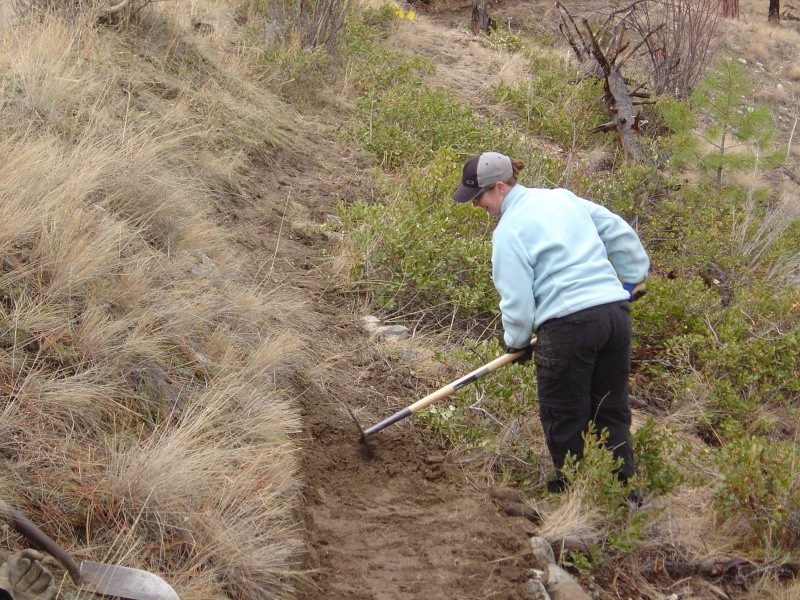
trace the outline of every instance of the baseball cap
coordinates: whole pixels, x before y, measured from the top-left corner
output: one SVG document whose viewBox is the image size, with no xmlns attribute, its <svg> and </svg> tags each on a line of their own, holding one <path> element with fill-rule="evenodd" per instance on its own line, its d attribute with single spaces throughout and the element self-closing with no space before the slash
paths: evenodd
<svg viewBox="0 0 800 600">
<path fill-rule="evenodd" d="M 496 183 L 510 179 L 513 175 L 513 166 L 509 157 L 497 152 L 486 152 L 469 158 L 463 169 L 461 184 L 452 196 L 454 202 L 463 203 L 472 201 L 483 189 Z"/>
</svg>

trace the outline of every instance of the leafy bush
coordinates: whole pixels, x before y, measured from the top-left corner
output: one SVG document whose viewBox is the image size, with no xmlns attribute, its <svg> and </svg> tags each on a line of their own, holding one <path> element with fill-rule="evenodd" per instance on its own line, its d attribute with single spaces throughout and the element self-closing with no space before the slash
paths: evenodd
<svg viewBox="0 0 800 600">
<path fill-rule="evenodd" d="M 541 462 L 549 463 L 549 457 L 541 446 L 542 435 L 539 423 L 534 370 L 530 365 L 518 365 L 512 364 L 498 370 L 457 392 L 451 397 L 448 406 L 431 406 L 416 415 L 419 420 L 429 426 L 451 444 L 466 452 L 479 453 L 483 457 L 487 470 L 500 480 L 513 480 L 524 488 L 541 485 Z M 501 355 L 504 351 L 495 337 L 480 341 L 468 340 L 460 347 L 454 348 L 448 360 L 465 365 L 461 370 L 465 375 Z"/>
<path fill-rule="evenodd" d="M 471 109 L 461 104 L 451 95 L 445 92 L 424 87 L 419 80 L 408 79 L 382 90 L 372 91 L 357 99 L 353 130 L 361 146 L 380 158 L 386 167 L 393 168 L 403 165 L 419 165 L 432 159 L 436 150 L 445 147 L 453 148 L 462 153 L 470 153 L 481 147 L 491 134 L 487 127 L 478 124 Z"/>
<path fill-rule="evenodd" d="M 501 82 L 493 92 L 495 102 L 508 105 L 519 114 L 518 129 L 527 134 L 546 135 L 564 149 L 589 146 L 591 125 L 604 123 L 602 96 L 602 85 L 599 80 L 590 78 L 579 78 L 577 71 L 567 61 L 552 55 L 530 54 L 530 67 L 534 74 L 532 80 L 512 86 Z"/>
<path fill-rule="evenodd" d="M 603 529 L 605 540 L 594 548 L 589 557 L 591 563 L 597 564 L 606 559 L 609 553 L 629 554 L 635 551 L 644 537 L 644 526 L 648 518 L 644 511 L 630 511 L 626 498 L 638 482 L 638 478 L 624 484 L 617 476 L 621 463 L 605 445 L 608 437 L 608 431 L 604 429 L 598 433 L 595 426 L 592 423 L 583 437 L 584 443 L 583 456 L 579 458 L 569 453 L 563 467 L 564 476 L 571 487 L 580 491 L 583 502 L 588 505 L 601 508 L 604 521 Z"/>
<path fill-rule="evenodd" d="M 717 507 L 722 518 L 734 518 L 747 520 L 746 532 L 750 542 L 758 545 L 767 557 L 795 548 L 800 538 L 797 516 L 800 511 L 800 490 L 794 473 L 797 462 L 797 448 L 793 443 L 777 442 L 757 436 L 747 436 L 729 442 L 719 450 L 717 460 L 720 469 L 721 481 L 717 495 Z"/>
<path fill-rule="evenodd" d="M 399 186 L 395 183 L 385 181 L 386 191 L 393 198 L 384 205 L 370 205 L 360 202 L 340 206 L 340 214 L 345 225 L 349 229 L 361 259 L 354 274 L 373 283 L 376 301 L 383 307 L 391 308 L 412 298 L 423 306 L 449 312 L 455 306 L 466 315 L 489 311 L 496 313 L 498 300 L 491 281 L 489 244 L 486 239 L 491 225 L 484 215 L 468 206 L 456 206 L 449 197 L 460 178 L 460 162 L 450 150 L 440 150 L 427 167 L 411 173 L 399 189 L 389 190 L 388 185 Z"/>
<path fill-rule="evenodd" d="M 664 427 L 659 425 L 655 418 L 648 416 L 644 424 L 633 433 L 634 454 L 637 467 L 637 478 L 643 488 L 662 495 L 672 492 L 683 482 L 684 477 L 676 463 L 676 458 L 681 452 L 676 436 Z"/>
</svg>

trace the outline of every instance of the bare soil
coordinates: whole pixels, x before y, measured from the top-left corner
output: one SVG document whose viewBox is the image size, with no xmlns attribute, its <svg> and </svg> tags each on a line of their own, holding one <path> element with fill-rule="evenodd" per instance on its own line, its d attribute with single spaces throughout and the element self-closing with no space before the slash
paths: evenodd
<svg viewBox="0 0 800 600">
<path fill-rule="evenodd" d="M 528 540 L 533 524 L 523 517 L 508 517 L 487 491 L 478 487 L 442 445 L 409 418 L 372 436 L 368 446 L 360 442 L 360 431 L 348 412 L 349 407 L 365 420 L 364 427 L 374 424 L 435 389 L 436 381 L 405 368 L 407 359 L 395 359 L 361 329 L 357 299 L 343 288 L 332 268 L 331 256 L 337 252 L 336 240 L 304 229 L 303 220 L 322 222 L 333 210 L 334 199 L 347 192 L 364 194 L 370 175 L 353 168 L 364 160 L 337 145 L 333 128 L 320 123 L 318 139 L 309 140 L 319 155 L 296 157 L 294 164 L 283 165 L 267 151 L 251 155 L 254 171 L 267 179 L 267 165 L 282 168 L 274 197 L 264 199 L 271 210 L 243 206 L 236 215 L 242 248 L 264 257 L 253 262 L 271 264 L 273 284 L 293 287 L 305 301 L 310 301 L 309 350 L 324 366 L 307 368 L 295 381 L 282 382 L 300 399 L 304 428 L 299 438 L 304 500 L 300 520 L 305 523 L 308 551 L 303 568 L 310 570 L 310 584 L 298 594 L 303 599 L 526 598 L 525 587 L 531 568 Z M 290 195 L 297 202 L 286 210 L 286 200 Z"/>
</svg>

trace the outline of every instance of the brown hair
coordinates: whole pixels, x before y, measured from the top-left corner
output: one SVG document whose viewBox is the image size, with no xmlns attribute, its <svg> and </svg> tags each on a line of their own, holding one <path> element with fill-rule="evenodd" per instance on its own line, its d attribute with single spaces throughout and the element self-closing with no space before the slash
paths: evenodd
<svg viewBox="0 0 800 600">
<path fill-rule="evenodd" d="M 515 159 L 511 159 L 512 165 L 513 173 L 512 177 L 508 179 L 505 183 L 510 186 L 516 185 L 518 175 L 523 171 L 526 165 L 523 161 Z"/>
</svg>

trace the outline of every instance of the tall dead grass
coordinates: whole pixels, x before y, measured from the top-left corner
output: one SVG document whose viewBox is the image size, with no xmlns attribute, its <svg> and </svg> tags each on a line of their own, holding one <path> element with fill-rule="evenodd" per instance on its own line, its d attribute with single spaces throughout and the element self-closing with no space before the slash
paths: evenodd
<svg viewBox="0 0 800 600">
<path fill-rule="evenodd" d="M 0 238 L 0 493 L 79 557 L 145 568 L 169 580 L 184 600 L 223 596 L 257 599 L 287 595 L 304 578 L 298 567 L 301 542 L 293 520 L 298 497 L 294 436 L 299 429 L 298 413 L 279 385 L 301 361 L 303 302 L 279 289 L 260 289 L 247 279 L 225 231 L 213 219 L 226 202 L 245 200 L 253 183 L 236 177 L 246 142 L 291 143 L 291 111 L 280 111 L 277 102 L 200 61 L 206 77 L 228 78 L 224 95 L 219 81 L 187 89 L 181 77 L 191 80 L 194 56 L 187 50 L 181 73 L 168 80 L 151 56 L 140 56 L 136 65 L 125 43 L 53 18 L 0 29 Z M 153 90 L 172 90 L 148 105 Z M 224 131 L 227 121 L 241 136 Z M 190 45 L 175 33 L 175 45 Z M 11 546 L 24 543 L 11 535 Z"/>
</svg>

